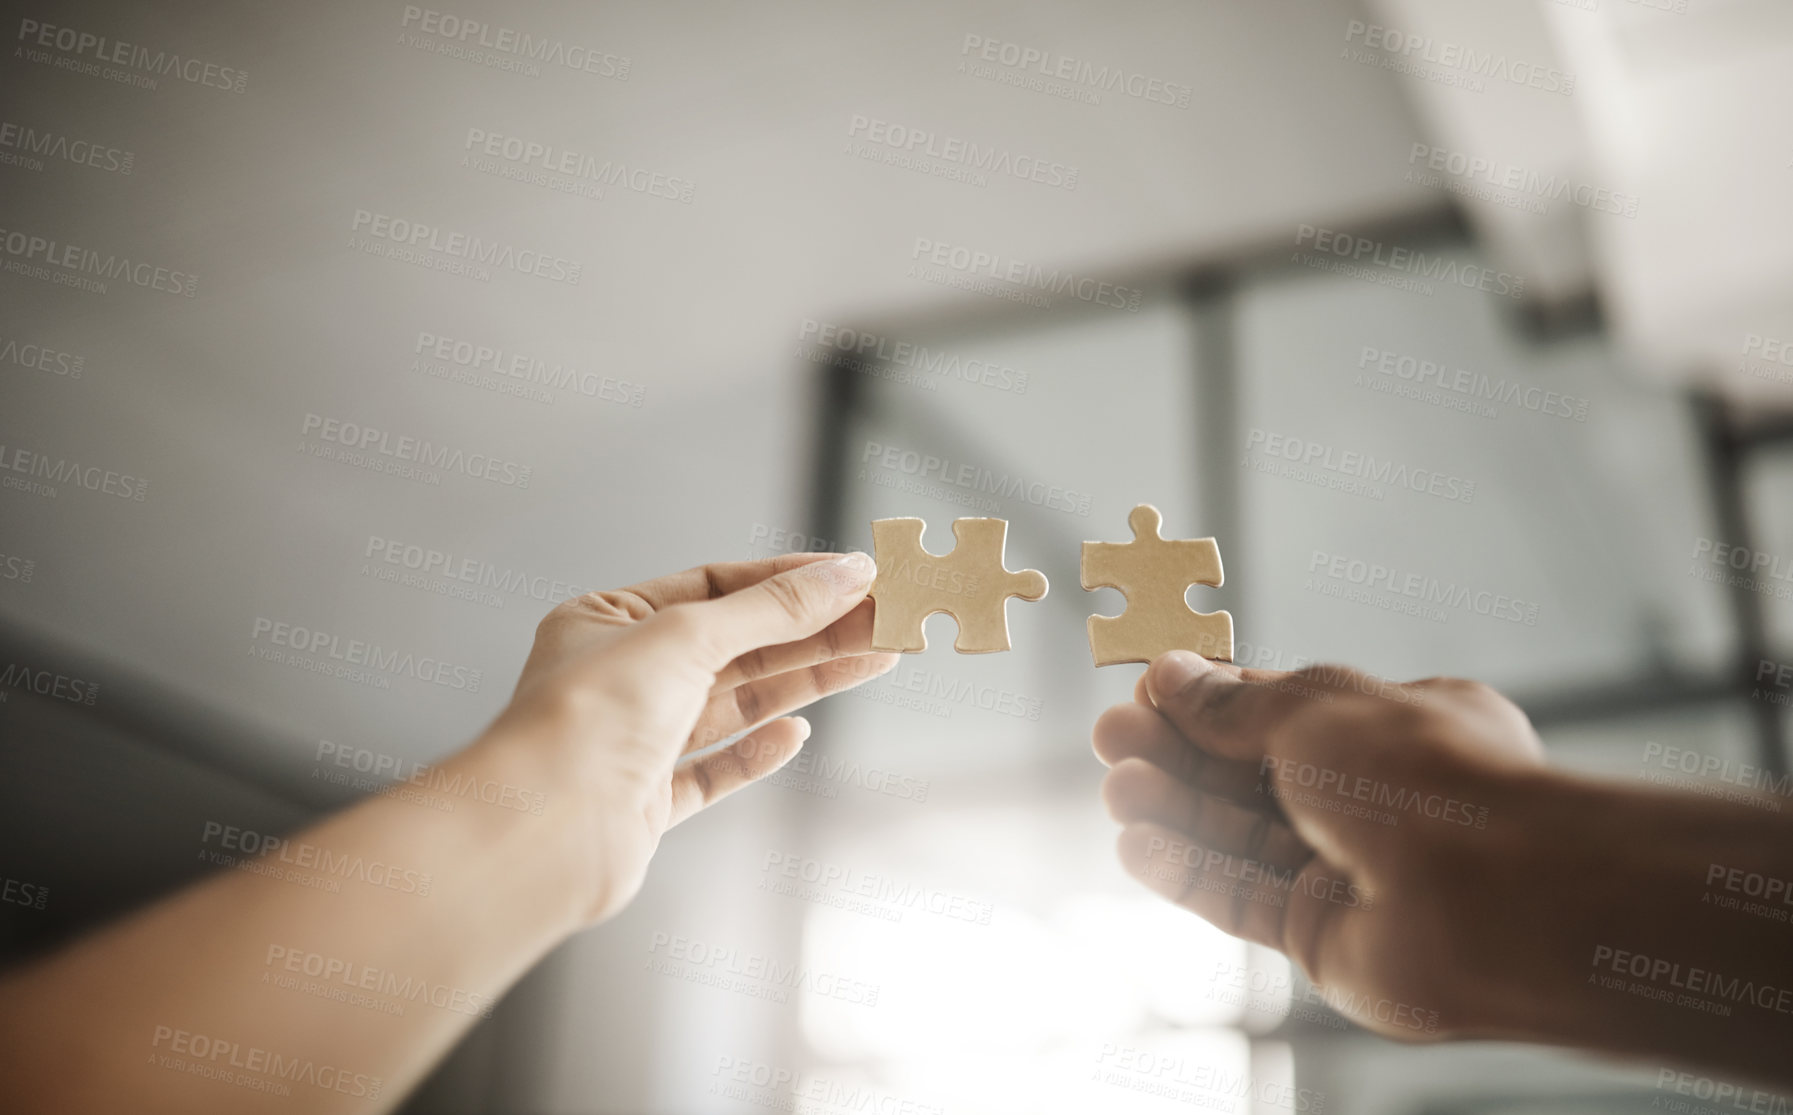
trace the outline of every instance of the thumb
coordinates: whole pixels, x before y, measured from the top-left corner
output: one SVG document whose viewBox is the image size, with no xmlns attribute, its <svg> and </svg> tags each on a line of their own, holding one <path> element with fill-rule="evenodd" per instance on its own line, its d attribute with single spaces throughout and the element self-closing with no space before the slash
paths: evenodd
<svg viewBox="0 0 1793 1115">
<path fill-rule="evenodd" d="M 717 671 L 735 658 L 757 648 L 791 642 L 808 637 L 846 614 L 865 597 L 877 570 L 871 556 L 856 551 L 830 560 L 806 563 L 719 598 L 671 609 L 666 615 L 684 613 L 684 622 L 693 625 L 696 642 L 714 657 L 706 665 Z"/>
<path fill-rule="evenodd" d="M 1154 659 L 1143 676 L 1144 687 L 1155 709 L 1200 751 L 1228 760 L 1258 762 L 1265 754 L 1266 740 L 1271 730 L 1303 704 L 1287 687 L 1245 679 L 1189 651 L 1173 650 Z"/>
</svg>

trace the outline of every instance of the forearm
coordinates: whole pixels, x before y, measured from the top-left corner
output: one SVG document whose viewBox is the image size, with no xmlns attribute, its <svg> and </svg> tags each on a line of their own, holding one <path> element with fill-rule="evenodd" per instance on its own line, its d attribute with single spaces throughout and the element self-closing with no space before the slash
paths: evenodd
<svg viewBox="0 0 1793 1115">
<path fill-rule="evenodd" d="M 1549 1042 L 1649 1058 L 1666 1068 L 1698 1063 L 1751 1080 L 1793 1085 L 1793 1067 L 1784 1054 L 1793 1044 L 1793 894 L 1793 821 L 1770 808 L 1551 775 L 1531 777 L 1506 802 L 1511 815 L 1492 849 L 1506 865 L 1489 867 L 1488 903 L 1508 905 L 1508 917 L 1487 908 L 1477 919 L 1510 939 L 1482 943 L 1490 1036 Z"/>
<path fill-rule="evenodd" d="M 11 977 L 0 991 L 0 1022 L 19 1110 L 234 1112 L 279 1110 L 376 1112 L 392 1108 L 507 987 L 579 923 L 580 888 L 572 884 L 584 837 L 577 802 L 556 788 L 552 770 L 526 750 L 479 744 L 437 767 L 446 779 L 469 779 L 546 795 L 541 813 L 454 796 L 452 812 L 387 796 L 369 800 L 290 838 L 283 849 L 199 883 Z"/>
</svg>

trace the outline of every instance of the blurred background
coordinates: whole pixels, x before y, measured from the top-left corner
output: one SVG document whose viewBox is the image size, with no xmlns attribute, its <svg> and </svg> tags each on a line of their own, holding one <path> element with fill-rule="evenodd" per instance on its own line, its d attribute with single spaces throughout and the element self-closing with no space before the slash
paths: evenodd
<svg viewBox="0 0 1793 1115">
<path fill-rule="evenodd" d="M 1078 543 L 1125 540 L 1135 503 L 1161 507 L 1167 537 L 1217 537 L 1228 577 L 1189 602 L 1233 612 L 1241 662 L 1281 669 L 1336 659 L 1382 676 L 1473 675 L 1519 699 L 1561 765 L 1718 793 L 1742 783 L 1786 791 L 1785 714 L 1793 684 L 1793 202 L 1793 10 L 1769 0 L 1255 0 L 1251 3 L 573 3 L 6 3 L 0 163 L 0 874 L 48 897 L 0 904 L 0 948 L 14 962 L 195 877 L 203 824 L 285 832 L 369 789 L 378 771 L 458 749 L 503 705 L 538 619 L 557 599 L 713 560 L 869 546 L 872 518 L 919 515 L 937 552 L 961 514 L 1009 519 L 1008 565 L 1047 573 L 1048 599 L 1009 605 L 1013 653 L 958 657 L 950 617 L 929 620 L 930 651 L 820 708 L 800 764 L 671 834 L 637 903 L 535 969 L 410 1102 L 411 1112 L 1174 1112 L 1626 1112 L 1664 1105 L 1655 1071 L 1511 1046 L 1400 1047 L 1344 1024 L 1279 958 L 1223 937 L 1122 876 L 1087 739 L 1095 715 L 1129 694 L 1139 667 L 1091 668 L 1083 619 L 1124 608 L 1118 592 L 1079 590 Z M 277 624 L 447 665 L 448 685 L 400 668 L 312 669 L 280 653 Z M 719 955 L 828 977 L 731 991 L 693 978 Z"/>
</svg>

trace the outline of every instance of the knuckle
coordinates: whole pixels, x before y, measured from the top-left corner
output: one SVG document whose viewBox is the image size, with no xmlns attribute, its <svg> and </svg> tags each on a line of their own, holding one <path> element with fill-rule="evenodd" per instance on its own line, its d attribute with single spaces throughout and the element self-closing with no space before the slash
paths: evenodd
<svg viewBox="0 0 1793 1115">
<path fill-rule="evenodd" d="M 541 687 L 532 696 L 533 704 L 554 728 L 557 735 L 575 736 L 588 731 L 593 724 L 601 722 L 605 709 L 603 700 L 585 685 L 561 683 Z"/>
<path fill-rule="evenodd" d="M 1472 699 L 1498 695 L 1495 690 L 1483 683 L 1474 680 L 1451 676 L 1434 676 L 1409 683 L 1410 686 L 1448 696 Z"/>
<path fill-rule="evenodd" d="M 1453 677 L 1435 677 L 1412 683 L 1407 688 L 1417 699 L 1411 702 L 1416 708 L 1429 701 L 1438 702 L 1434 709 L 1440 713 L 1452 707 L 1467 708 L 1487 713 L 1518 713 L 1519 709 L 1511 700 L 1490 685 L 1476 680 Z"/>
<path fill-rule="evenodd" d="M 843 652 L 843 646 L 840 632 L 836 624 L 831 624 L 821 630 L 819 657 L 825 661 L 841 658 Z"/>
<path fill-rule="evenodd" d="M 743 724 L 750 726 L 759 722 L 762 702 L 760 696 L 753 684 L 737 686 L 733 693 L 737 710 Z"/>
<path fill-rule="evenodd" d="M 569 617 L 583 616 L 611 620 L 640 620 L 648 614 L 650 607 L 640 596 L 627 590 L 594 590 L 569 598 L 556 607 L 555 611 Z"/>
<path fill-rule="evenodd" d="M 1480 681 L 1465 679 L 1450 679 L 1449 688 L 1453 695 L 1461 699 L 1485 705 L 1502 704 L 1509 703 L 1506 697 L 1490 686 Z"/>
<path fill-rule="evenodd" d="M 701 621 L 693 606 L 688 604 L 682 604 L 667 608 L 659 613 L 656 618 L 657 626 L 671 637 L 680 638 L 695 635 L 702 627 Z"/>
<path fill-rule="evenodd" d="M 1217 673 L 1209 671 L 1184 679 L 1167 695 L 1168 703 L 1185 712 L 1201 712 L 1212 711 L 1217 704 L 1224 702 L 1225 686 Z"/>
<path fill-rule="evenodd" d="M 575 602 L 580 598 L 569 598 L 558 603 L 544 614 L 538 621 L 535 629 L 537 637 L 550 636 L 573 618 L 579 612 L 579 605 Z"/>
<path fill-rule="evenodd" d="M 700 605 L 694 603 L 674 605 L 657 613 L 652 622 L 663 638 L 679 649 L 696 651 L 709 656 L 712 649 L 709 644 L 710 627 L 700 609 Z"/>
<path fill-rule="evenodd" d="M 753 648 L 738 656 L 736 660 L 736 664 L 742 677 L 750 679 L 764 676 L 770 672 L 764 648 Z"/>
<path fill-rule="evenodd" d="M 807 619 L 811 611 L 810 595 L 800 586 L 799 578 L 778 575 L 763 582 L 763 591 L 790 619 L 801 622 Z"/>
<path fill-rule="evenodd" d="M 691 764 L 691 773 L 694 786 L 698 792 L 701 801 L 707 804 L 716 797 L 716 788 L 712 771 L 708 763 L 703 761 L 699 761 Z"/>
</svg>

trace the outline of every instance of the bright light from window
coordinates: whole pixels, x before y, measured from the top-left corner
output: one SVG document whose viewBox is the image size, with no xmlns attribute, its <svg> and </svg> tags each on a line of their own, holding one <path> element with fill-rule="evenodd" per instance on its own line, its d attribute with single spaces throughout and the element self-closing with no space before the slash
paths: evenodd
<svg viewBox="0 0 1793 1115">
<path fill-rule="evenodd" d="M 953 879 L 953 885 L 994 902 L 988 925 L 907 908 L 899 921 L 829 904 L 812 908 L 805 917 L 804 966 L 877 987 L 875 1005 L 804 995 L 799 1018 L 815 1071 L 930 1105 L 981 1112 L 1160 1112 L 1186 1108 L 1248 1112 L 1284 1085 L 1283 1069 L 1253 1071 L 1252 1049 L 1240 1025 L 1262 1029 L 1287 1009 L 1287 971 L 1191 915 L 1137 888 L 1105 859 L 1106 848 L 1069 815 L 1058 829 L 1034 816 L 1023 886 L 1009 864 L 1018 829 L 1011 813 L 994 808 L 935 815 L 927 835 L 899 826 L 841 841 L 840 858 L 906 879 Z M 1060 868 L 1056 889 L 1033 878 L 1043 862 Z M 949 851 L 1002 849 L 985 865 Z"/>
</svg>

